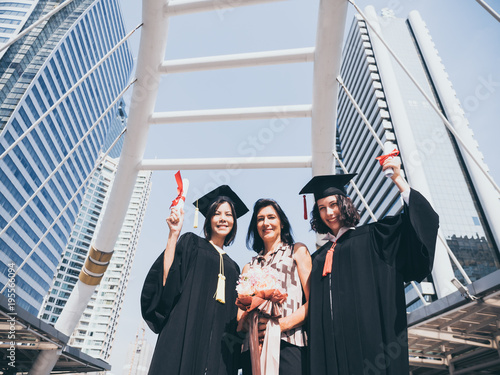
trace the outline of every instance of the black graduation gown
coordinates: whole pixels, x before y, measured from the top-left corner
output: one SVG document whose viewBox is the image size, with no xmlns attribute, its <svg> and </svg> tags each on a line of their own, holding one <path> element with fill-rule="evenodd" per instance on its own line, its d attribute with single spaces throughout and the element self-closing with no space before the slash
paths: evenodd
<svg viewBox="0 0 500 375">
<path fill-rule="evenodd" d="M 163 277 L 163 251 L 154 263 L 146 278 L 141 295 L 141 309 L 143 317 L 153 331 L 159 334 L 149 371 L 150 375 L 162 374 L 197 375 L 222 375 L 237 374 L 241 340 L 237 341 L 236 322 L 237 309 L 235 302 L 237 295 L 235 288 L 240 272 L 238 265 L 227 254 L 223 254 L 225 278 L 225 304 L 215 301 L 214 296 L 217 287 L 220 259 L 219 254 L 210 242 L 192 233 L 186 233 L 179 238 L 176 246 L 174 259 L 164 287 L 162 283 Z"/>
<path fill-rule="evenodd" d="M 332 243 L 328 242 L 314 253 L 310 289 L 309 314 L 309 347 L 311 375 L 353 375 L 401 375 L 409 373 L 409 369 L 404 281 L 420 281 L 431 272 L 438 227 L 438 216 L 424 197 L 415 190 L 411 190 L 409 206 L 405 206 L 404 213 L 347 231 L 338 239 L 334 254 L 331 274 L 323 277 L 322 273 L 326 254 Z"/>
</svg>

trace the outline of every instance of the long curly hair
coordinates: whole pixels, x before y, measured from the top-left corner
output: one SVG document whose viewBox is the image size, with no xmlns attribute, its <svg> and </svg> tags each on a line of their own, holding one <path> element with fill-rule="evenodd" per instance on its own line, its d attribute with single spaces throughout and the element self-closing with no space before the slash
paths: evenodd
<svg viewBox="0 0 500 375">
<path fill-rule="evenodd" d="M 342 224 L 342 226 L 350 227 L 354 227 L 358 224 L 360 220 L 360 216 L 358 212 L 354 206 L 350 198 L 342 195 L 335 195 L 340 212 L 340 220 L 339 220 Z M 317 233 L 322 234 L 331 233 L 330 229 L 324 222 L 321 218 L 317 203 L 316 202 L 311 213 L 311 217 L 310 221 L 311 229 Z"/>
<path fill-rule="evenodd" d="M 252 217 L 249 226 L 246 239 L 247 248 L 253 250 L 258 253 L 264 249 L 264 243 L 258 232 L 257 225 L 257 216 L 261 209 L 271 205 L 274 208 L 280 220 L 282 228 L 281 229 L 281 242 L 286 245 L 292 246 L 294 243 L 291 226 L 288 218 L 278 203 L 271 199 L 259 199 L 254 206 Z"/>
</svg>

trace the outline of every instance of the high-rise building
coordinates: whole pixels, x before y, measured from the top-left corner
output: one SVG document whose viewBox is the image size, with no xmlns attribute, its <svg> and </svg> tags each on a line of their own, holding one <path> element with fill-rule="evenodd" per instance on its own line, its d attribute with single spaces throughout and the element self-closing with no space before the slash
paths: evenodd
<svg viewBox="0 0 500 375">
<path fill-rule="evenodd" d="M 101 282 L 97 287 L 70 340 L 69 344 L 94 357 L 106 360 L 110 354 L 133 261 L 151 187 L 151 171 L 140 171 L 127 213 L 119 236 L 116 243 L 110 264 Z M 100 215 L 106 204 L 113 181 L 118 160 L 107 156 L 89 182 L 89 186 L 86 191 L 80 210 L 65 251 L 59 264 L 49 293 L 46 297 L 40 311 L 40 316 L 42 320 L 55 324 L 75 285 L 90 248 L 91 240 L 99 224 Z"/>
<path fill-rule="evenodd" d="M 0 3 L 0 48 L 4 47 L 9 42 L 18 35 L 24 26 L 34 8 L 37 3 L 37 0 L 18 0 L 16 1 L 4 1 Z M 5 50 L 0 53 L 0 58 L 5 54 Z"/>
<path fill-rule="evenodd" d="M 361 17 L 356 16 L 350 28 L 344 48 L 341 72 L 342 79 L 382 142 L 400 150 L 404 171 L 411 186 L 422 192 L 430 201 L 440 216 L 440 233 L 447 245 L 438 240 L 438 248 L 444 251 L 446 262 L 441 259 L 435 262 L 434 269 L 446 273 L 439 267 L 448 267 L 447 282 L 454 276 L 463 281 L 462 275 L 446 256 L 446 245 L 452 251 L 464 268 L 471 280 L 476 280 L 500 268 L 498 246 L 498 224 L 491 219 L 498 207 L 498 198 L 493 194 L 489 197 L 479 191 L 483 186 L 473 174 L 477 168 L 467 163 L 467 155 L 439 116 L 389 53 L 380 40 Z M 472 150 L 482 160 L 465 118 L 424 23 L 417 12 L 412 12 L 407 20 L 396 18 L 391 10 L 384 9 L 381 16 L 376 15 L 373 7 L 367 7 L 365 12 L 370 22 L 383 38 L 433 101 L 454 124 L 459 126 L 463 138 L 468 140 Z M 344 90 L 340 88 L 339 96 L 337 134 L 337 147 L 349 172 L 359 172 L 355 181 L 377 219 L 402 211 L 402 203 L 398 190 L 394 184 L 382 175 L 376 157 L 384 153 Z M 351 186 L 349 192 L 361 214 L 361 223 L 371 222 L 371 217 Z M 439 296 L 447 295 L 446 287 L 436 288 Z M 434 284 L 437 278 L 434 273 Z"/>
<path fill-rule="evenodd" d="M 97 121 L 128 83 L 133 65 L 132 54 L 126 41 L 77 88 L 44 118 L 14 147 L 0 159 L 0 264 L 0 289 L 6 284 L 7 263 L 12 262 L 19 266 L 27 258 L 17 277 L 17 304 L 36 316 L 48 290 L 78 213 L 84 191 L 77 192 L 94 167 L 105 142 L 108 131 L 121 106 L 116 104 L 101 121 Z M 126 35 L 118 0 L 75 0 L 9 47 L 0 60 L 0 155 L 15 142 L 91 69 L 109 51 Z M 27 27 L 56 6 L 54 1 L 38 0 L 23 26 Z M 9 12 L 25 12 L 22 7 L 9 8 Z M 28 1 L 14 1 L 13 3 L 33 3 Z M 0 17 L 14 13 L 2 13 Z M 63 209 L 70 200 L 69 208 Z"/>
</svg>

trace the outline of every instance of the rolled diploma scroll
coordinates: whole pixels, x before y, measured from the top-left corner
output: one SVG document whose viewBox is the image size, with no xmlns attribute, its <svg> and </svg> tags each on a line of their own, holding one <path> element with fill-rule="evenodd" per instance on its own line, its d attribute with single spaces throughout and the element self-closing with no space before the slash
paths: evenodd
<svg viewBox="0 0 500 375">
<path fill-rule="evenodd" d="M 390 153 L 395 149 L 395 145 L 392 142 L 388 141 L 384 143 L 384 155 L 386 155 Z M 384 172 L 384 174 L 386 178 L 390 178 L 393 176 L 394 172 L 392 168 L 387 168 Z"/>
<path fill-rule="evenodd" d="M 182 180 L 183 187 L 182 196 L 184 199 L 179 199 L 179 200 L 176 205 L 172 206 L 171 209 L 172 210 L 179 210 L 183 208 L 184 206 L 185 200 L 189 186 L 189 180 L 184 178 Z"/>
</svg>

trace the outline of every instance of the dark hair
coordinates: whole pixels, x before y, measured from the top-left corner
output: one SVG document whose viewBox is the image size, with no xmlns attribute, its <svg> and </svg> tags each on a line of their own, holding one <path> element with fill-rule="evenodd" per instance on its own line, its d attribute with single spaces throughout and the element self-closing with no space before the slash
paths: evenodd
<svg viewBox="0 0 500 375">
<path fill-rule="evenodd" d="M 335 195 L 340 212 L 340 221 L 343 226 L 354 227 L 358 224 L 360 220 L 360 216 L 358 212 L 354 206 L 350 198 L 342 195 Z M 316 202 L 311 213 L 311 217 L 310 224 L 312 230 L 320 234 L 325 234 L 331 232 L 330 228 L 325 224 L 321 218 L 318 207 L 317 202 Z"/>
<path fill-rule="evenodd" d="M 261 209 L 270 206 L 274 208 L 277 213 L 281 223 L 281 241 L 283 244 L 291 246 L 294 242 L 290 223 L 286 215 L 277 202 L 271 199 L 258 199 L 254 206 L 252 217 L 248 229 L 246 241 L 248 249 L 252 249 L 258 253 L 259 252 L 264 249 L 264 243 L 257 230 L 257 216 Z"/>
<path fill-rule="evenodd" d="M 233 226 L 231 230 L 224 240 L 224 246 L 228 246 L 233 243 L 236 235 L 237 229 L 237 218 L 236 213 L 233 202 L 224 197 L 220 197 L 211 204 L 207 212 L 207 213 L 203 228 L 204 230 L 204 234 L 207 240 L 210 240 L 212 236 L 212 231 L 211 220 L 214 215 L 219 207 L 222 203 L 227 202 L 230 206 L 231 210 L 234 220 Z"/>
</svg>

